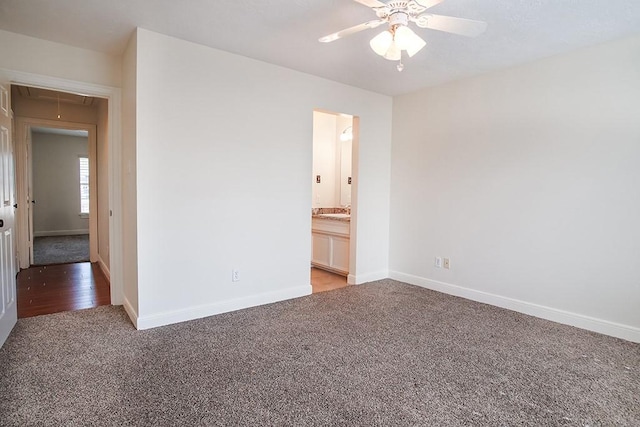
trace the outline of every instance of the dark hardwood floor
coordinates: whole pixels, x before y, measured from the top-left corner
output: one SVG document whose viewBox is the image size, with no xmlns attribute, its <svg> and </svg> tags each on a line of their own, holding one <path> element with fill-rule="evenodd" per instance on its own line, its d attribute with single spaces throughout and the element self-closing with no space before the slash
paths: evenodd
<svg viewBox="0 0 640 427">
<path fill-rule="evenodd" d="M 324 270 L 311 267 L 311 278 L 312 292 L 315 293 L 333 290 L 348 286 L 346 277 Z"/>
<path fill-rule="evenodd" d="M 43 266 L 33 266 L 20 272 L 17 277 L 17 300 L 18 318 L 22 318 L 46 314 L 90 308 L 110 304 L 110 287 L 107 279 L 98 265 L 85 262 L 86 263 L 63 264 Z"/>
</svg>

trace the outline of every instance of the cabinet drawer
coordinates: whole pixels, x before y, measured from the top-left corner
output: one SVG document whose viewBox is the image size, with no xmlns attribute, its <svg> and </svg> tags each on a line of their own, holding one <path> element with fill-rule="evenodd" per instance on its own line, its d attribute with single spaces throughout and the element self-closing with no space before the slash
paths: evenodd
<svg viewBox="0 0 640 427">
<path fill-rule="evenodd" d="M 350 222 L 346 221 L 338 221 L 334 220 L 317 218 L 312 218 L 312 231 L 321 233 L 334 234 L 345 236 L 349 236 L 350 232 Z"/>
</svg>

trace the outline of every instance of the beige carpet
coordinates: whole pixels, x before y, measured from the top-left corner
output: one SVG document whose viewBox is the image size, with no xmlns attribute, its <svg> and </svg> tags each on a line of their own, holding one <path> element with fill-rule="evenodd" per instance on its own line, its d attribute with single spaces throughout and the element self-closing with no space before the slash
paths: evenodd
<svg viewBox="0 0 640 427">
<path fill-rule="evenodd" d="M 145 331 L 135 331 L 121 308 L 107 307 L 20 320 L 0 354 L 0 424 L 4 426 L 146 425 L 151 426 L 267 425 L 458 426 L 640 426 L 640 345 L 388 280 Z"/>
</svg>

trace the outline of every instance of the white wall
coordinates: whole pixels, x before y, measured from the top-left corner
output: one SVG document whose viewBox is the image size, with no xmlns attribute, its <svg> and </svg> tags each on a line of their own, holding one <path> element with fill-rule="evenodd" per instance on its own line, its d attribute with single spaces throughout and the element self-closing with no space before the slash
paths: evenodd
<svg viewBox="0 0 640 427">
<path fill-rule="evenodd" d="M 79 48 L 0 30 L 0 69 L 5 69 L 43 75 L 66 79 L 118 87 L 120 86 L 120 58 L 102 53 Z"/>
<path fill-rule="evenodd" d="M 33 210 L 33 228 L 35 236 L 47 236 L 85 234 L 89 234 L 89 219 L 80 217 L 79 160 L 80 155 L 88 157 L 88 137 L 71 136 L 33 132 L 32 136 L 33 176 L 33 196 L 37 203 Z"/>
<path fill-rule="evenodd" d="M 125 99 L 132 88 L 126 82 L 135 75 L 137 130 L 129 123 L 123 133 L 136 136 L 137 222 L 139 314 L 138 326 L 143 328 L 310 293 L 309 253 L 311 220 L 309 209 L 312 200 L 309 178 L 312 166 L 312 113 L 315 107 L 360 116 L 358 230 L 356 275 L 361 279 L 386 278 L 388 262 L 389 175 L 392 98 L 140 29 L 137 34 L 137 71 L 130 65 L 124 67 Z M 230 282 L 233 268 L 240 270 L 240 282 Z M 127 116 L 135 100 L 125 100 Z"/>
<path fill-rule="evenodd" d="M 98 253 L 99 261 L 104 269 L 108 272 L 110 263 L 109 254 L 109 213 L 110 209 L 109 202 L 109 136 L 108 99 L 98 99 L 97 104 L 97 157 L 96 161 L 97 165 L 97 186 L 98 210 L 97 214 L 98 226 Z"/>
<path fill-rule="evenodd" d="M 137 106 L 136 102 L 137 86 L 137 60 L 138 55 L 137 44 L 137 32 L 132 35 L 123 56 L 122 65 L 122 145 L 121 150 L 122 214 L 122 246 L 123 304 L 133 322 L 137 324 L 139 306 L 138 301 L 137 228 L 137 215 L 136 158 L 137 124 Z"/>
<path fill-rule="evenodd" d="M 336 198 L 336 131 L 337 119 L 336 115 L 322 112 L 313 111 L 313 162 L 312 185 L 312 193 L 313 207 L 319 207 L 330 208 L 339 206 L 339 202 Z M 321 178 L 321 183 L 316 182 L 319 174 Z"/>
<path fill-rule="evenodd" d="M 393 127 L 390 269 L 393 277 L 421 285 L 629 339 L 640 341 L 640 92 L 640 37 L 605 44 L 522 66 L 394 98 Z M 433 267 L 435 256 L 451 257 L 451 271 Z"/>
<path fill-rule="evenodd" d="M 340 115 L 336 117 L 336 181 L 337 201 L 338 205 L 343 207 L 351 204 L 351 189 L 352 185 L 347 182 L 352 173 L 352 157 L 353 147 L 352 140 L 342 141 L 341 137 L 344 131 L 349 127 L 353 127 L 353 118 Z"/>
</svg>

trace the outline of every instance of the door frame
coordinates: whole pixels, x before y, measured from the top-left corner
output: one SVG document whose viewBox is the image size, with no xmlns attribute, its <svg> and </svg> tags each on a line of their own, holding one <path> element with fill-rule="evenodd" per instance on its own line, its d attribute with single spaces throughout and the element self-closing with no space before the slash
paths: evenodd
<svg viewBox="0 0 640 427">
<path fill-rule="evenodd" d="M 15 142 L 16 150 L 19 154 L 16 158 L 16 176 L 18 184 L 17 200 L 25 200 L 26 209 L 21 209 L 18 204 L 17 218 L 18 230 L 19 230 L 18 249 L 20 268 L 27 268 L 33 264 L 33 208 L 31 204 L 33 200 L 33 168 L 32 127 L 40 127 L 75 130 L 86 130 L 88 134 L 89 182 L 89 211 L 93 213 L 89 216 L 90 254 L 90 262 L 98 262 L 98 233 L 97 178 L 97 132 L 96 125 L 27 117 L 15 116 Z M 31 243 L 29 246 L 29 239 L 24 236 L 31 236 Z"/>
<path fill-rule="evenodd" d="M 121 154 L 122 150 L 121 131 L 121 89 L 114 87 L 58 78 L 49 76 L 4 69 L 0 69 L 1 73 L 13 84 L 73 93 L 108 99 L 108 162 L 109 198 L 109 229 L 110 247 L 109 251 L 110 263 L 109 269 L 110 273 L 111 303 L 117 305 L 123 305 L 123 274 L 122 267 L 123 263 L 122 208 L 122 181 L 121 177 L 122 163 Z M 25 203 L 24 200 L 17 203 Z"/>
<path fill-rule="evenodd" d="M 341 116 L 345 115 L 351 117 L 352 121 L 352 141 L 351 174 L 352 178 L 351 197 L 351 207 L 349 245 L 349 271 L 347 275 L 347 284 L 352 285 L 357 284 L 357 258 L 357 240 L 358 208 L 358 196 L 360 137 L 360 116 L 345 113 L 337 112 L 333 110 L 322 108 L 314 108 L 312 112 L 318 112 L 336 116 Z M 310 176 L 313 176 L 313 147 L 312 149 L 312 159 L 310 167 Z M 313 207 L 313 199 L 309 205 Z M 312 114 L 312 129 L 314 123 Z M 313 198 L 313 189 L 310 196 Z"/>
</svg>

